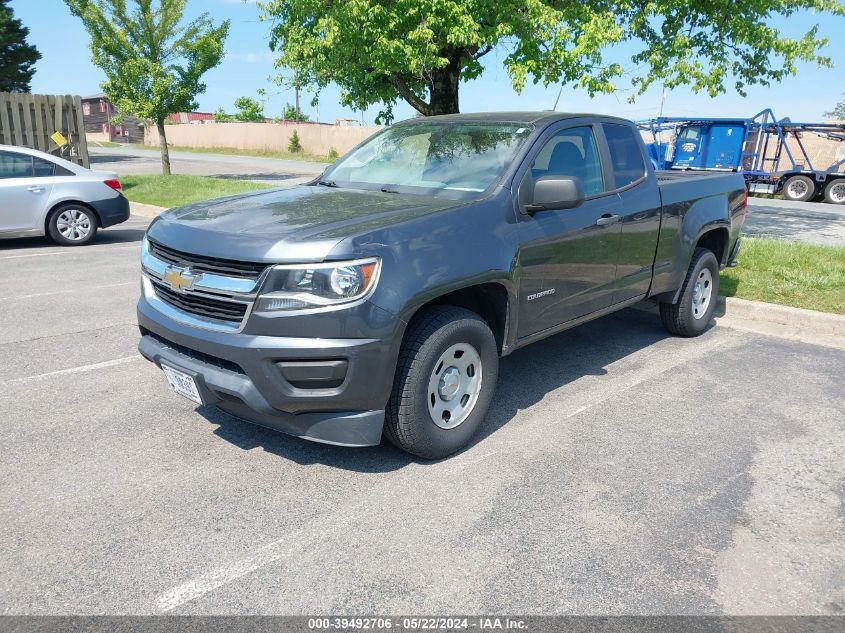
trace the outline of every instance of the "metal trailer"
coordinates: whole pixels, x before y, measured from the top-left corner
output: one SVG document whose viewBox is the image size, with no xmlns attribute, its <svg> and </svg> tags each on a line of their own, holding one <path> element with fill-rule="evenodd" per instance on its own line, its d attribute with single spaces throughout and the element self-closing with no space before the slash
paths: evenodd
<svg viewBox="0 0 845 633">
<path fill-rule="evenodd" d="M 802 134 L 811 133 L 837 141 L 845 141 L 845 123 L 815 123 L 793 122 L 788 119 L 777 120 L 771 109 L 766 109 L 750 118 L 702 118 L 664 117 L 636 122 L 641 131 L 650 132 L 653 140 L 649 147 L 650 154 L 658 169 L 686 169 L 741 172 L 745 176 L 750 193 L 783 194 L 785 198 L 797 201 L 808 201 L 821 194 L 828 203 L 845 204 L 845 173 L 838 171 L 845 163 L 845 158 L 822 170 L 814 167 L 802 140 Z M 796 141 L 792 149 L 787 142 L 790 137 Z"/>
</svg>

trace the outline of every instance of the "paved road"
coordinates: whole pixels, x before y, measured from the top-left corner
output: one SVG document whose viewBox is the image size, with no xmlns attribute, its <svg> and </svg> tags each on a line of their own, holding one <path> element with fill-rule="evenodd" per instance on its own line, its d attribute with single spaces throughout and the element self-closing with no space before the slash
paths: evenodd
<svg viewBox="0 0 845 633">
<path fill-rule="evenodd" d="M 161 372 L 137 356 L 134 305 L 138 292 L 138 242 L 145 220 L 103 231 L 98 245 L 63 250 L 41 240 L 0 243 L 0 446 L 0 612 L 20 614 L 483 612 L 611 614 L 630 613 L 839 613 L 845 605 L 845 352 L 717 327 L 695 340 L 668 337 L 651 314 L 634 311 L 602 319 L 504 359 L 498 392 L 480 439 L 464 453 L 440 463 L 419 462 L 388 446 L 356 451 L 309 443 L 246 424 L 210 408 L 198 408 L 166 390 Z"/>
<path fill-rule="evenodd" d="M 790 240 L 839 246 L 845 246 L 845 207 L 818 202 L 793 202 L 779 199 L 749 198 L 749 211 L 744 229 L 745 233 L 749 235 L 777 237 Z"/>
<path fill-rule="evenodd" d="M 326 167 L 326 163 L 266 158 L 170 151 L 172 173 L 254 180 L 271 184 L 290 184 L 307 180 L 321 173 Z M 161 174 L 160 156 L 158 151 L 133 148 L 108 148 L 90 147 L 91 168 L 117 172 L 121 175 L 150 174 Z"/>
</svg>

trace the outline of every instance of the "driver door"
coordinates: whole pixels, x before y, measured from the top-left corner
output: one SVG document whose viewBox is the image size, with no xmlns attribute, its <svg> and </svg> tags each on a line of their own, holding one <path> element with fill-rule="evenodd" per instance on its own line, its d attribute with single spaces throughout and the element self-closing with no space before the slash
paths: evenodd
<svg viewBox="0 0 845 633">
<path fill-rule="evenodd" d="M 521 207 L 530 198 L 535 181 L 542 176 L 556 176 L 578 178 L 584 187 L 585 200 L 576 208 L 543 210 L 530 215 L 520 214 L 520 261 L 522 274 L 520 289 L 520 318 L 518 336 L 522 337 L 551 328 L 610 306 L 612 301 L 621 230 L 621 202 L 618 194 L 606 192 L 613 187 L 608 168 L 603 134 L 597 125 L 577 125 L 560 129 L 543 143 L 522 179 L 518 195 Z"/>
</svg>

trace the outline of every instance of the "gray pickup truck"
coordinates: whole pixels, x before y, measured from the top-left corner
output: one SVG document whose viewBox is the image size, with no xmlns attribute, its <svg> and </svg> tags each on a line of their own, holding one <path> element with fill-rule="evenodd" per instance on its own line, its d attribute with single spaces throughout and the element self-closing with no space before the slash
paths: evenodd
<svg viewBox="0 0 845 633">
<path fill-rule="evenodd" d="M 151 224 L 142 245 L 142 296 L 138 305 L 141 354 L 163 369 L 170 388 L 202 405 L 214 405 L 240 418 L 306 439 L 347 446 L 376 446 L 384 435 L 399 447 L 422 458 L 441 458 L 463 448 L 482 424 L 494 395 L 499 359 L 524 346 L 645 299 L 658 302 L 664 327 L 681 336 L 698 336 L 710 323 L 718 293 L 719 269 L 736 261 L 748 197 L 740 174 L 654 172 L 637 129 L 626 120 L 602 116 L 545 112 L 454 115 L 410 120 L 385 129 L 344 156 L 309 185 L 233 196 L 170 210 Z"/>
</svg>

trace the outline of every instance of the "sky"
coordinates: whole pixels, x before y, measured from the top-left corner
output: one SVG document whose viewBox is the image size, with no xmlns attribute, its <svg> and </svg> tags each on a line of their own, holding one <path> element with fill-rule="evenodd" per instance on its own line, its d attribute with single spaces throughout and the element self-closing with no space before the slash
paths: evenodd
<svg viewBox="0 0 845 633">
<path fill-rule="evenodd" d="M 665 116 L 697 116 L 746 117 L 770 106 L 778 118 L 789 117 L 794 121 L 818 121 L 841 100 L 845 83 L 845 18 L 804 14 L 791 17 L 786 24 L 774 24 L 786 34 L 798 37 L 820 21 L 820 34 L 831 40 L 824 52 L 834 60 L 835 68 L 826 70 L 810 64 L 800 66 L 798 75 L 770 87 L 756 86 L 748 88 L 746 98 L 731 91 L 716 98 L 681 87 L 668 92 L 662 109 Z M 253 0 L 189 0 L 187 12 L 189 18 L 207 10 L 216 21 L 230 18 L 231 24 L 224 62 L 204 75 L 207 91 L 198 96 L 199 111 L 212 112 L 221 107 L 231 112 L 238 96 L 256 97 L 259 87 L 276 94 L 265 105 L 265 116 L 278 116 L 286 103 L 294 102 L 293 91 L 274 86 L 267 78 L 279 73 L 269 48 L 269 24 L 259 20 L 259 12 Z M 72 16 L 62 0 L 11 0 L 10 6 L 30 31 L 29 41 L 42 53 L 31 87 L 33 93 L 89 95 L 99 93 L 104 74 L 91 63 L 88 37 L 79 19 Z M 498 48 L 485 58 L 485 73 L 478 79 L 460 85 L 461 111 L 545 110 L 553 107 L 560 87 L 528 84 L 519 96 L 514 92 L 502 62 L 508 51 Z M 629 104 L 629 91 L 590 98 L 586 91 L 564 87 L 557 107 L 557 111 L 588 112 L 640 119 L 658 116 L 663 90 L 655 86 Z M 302 108 L 315 120 L 332 123 L 338 118 L 352 118 L 372 125 L 379 109 L 375 106 L 363 113 L 340 106 L 338 88 L 331 85 L 321 92 L 316 108 L 310 105 L 311 94 L 302 98 Z M 396 121 L 415 115 L 411 107 L 401 102 L 395 110 Z M 629 47 L 617 50 L 612 54 L 624 64 L 633 49 Z"/>
</svg>

